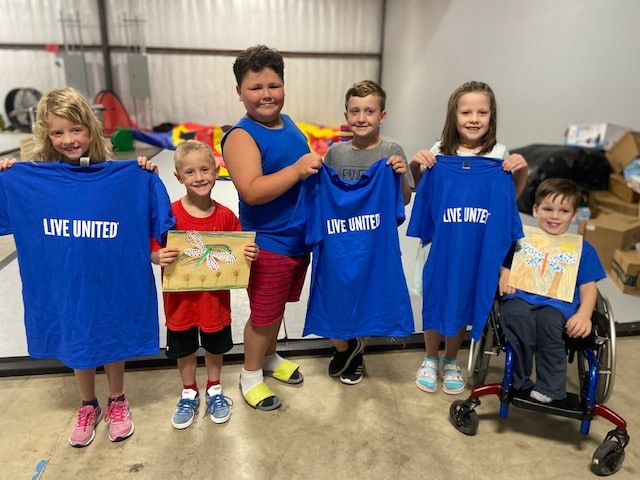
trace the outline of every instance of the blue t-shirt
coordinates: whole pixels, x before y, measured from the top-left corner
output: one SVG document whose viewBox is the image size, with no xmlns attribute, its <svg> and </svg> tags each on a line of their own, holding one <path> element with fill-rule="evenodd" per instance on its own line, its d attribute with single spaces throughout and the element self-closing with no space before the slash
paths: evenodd
<svg viewBox="0 0 640 480">
<path fill-rule="evenodd" d="M 316 174 L 305 180 L 291 225 L 301 228 L 305 233 L 306 242 L 313 247 L 310 296 L 303 335 L 315 334 L 327 338 L 348 339 L 365 336 L 407 336 L 414 332 L 414 326 L 409 294 L 401 262 L 401 254 L 397 228 L 405 219 L 400 176 L 382 159 L 375 163 L 356 181 L 341 179 L 334 169 L 326 165 Z"/>
<path fill-rule="evenodd" d="M 436 330 L 446 336 L 455 336 L 462 327 L 472 325 L 471 335 L 476 341 L 480 337 L 496 294 L 500 267 L 513 242 L 523 236 L 521 220 L 516 205 L 512 175 L 502 169 L 502 159 L 460 156 L 437 156 L 437 161 L 433 168 L 426 170 L 417 189 L 407 235 L 420 238 L 424 243 L 431 241 L 432 245 L 423 271 L 423 328 Z"/>
<path fill-rule="evenodd" d="M 583 239 L 582 251 L 578 268 L 577 279 L 572 303 L 565 301 L 540 295 L 530 293 L 520 290 L 516 290 L 516 293 L 511 295 L 504 295 L 502 301 L 519 298 L 531 305 L 546 306 L 554 307 L 562 313 L 567 320 L 578 311 L 580 304 L 580 298 L 579 289 L 580 285 L 591 282 L 596 282 L 606 277 L 606 274 L 603 268 L 596 251 L 590 243 Z"/>
<path fill-rule="evenodd" d="M 141 355 L 157 354 L 159 350 L 159 327 L 155 281 L 150 261 L 150 237 L 158 239 L 173 225 L 170 202 L 165 188 L 158 176 L 141 169 L 135 161 L 118 161 L 83 167 L 60 163 L 18 163 L 0 175 L 0 235 L 14 234 L 22 284 L 28 351 L 34 358 L 57 358 L 70 368 L 86 369 Z"/>
<path fill-rule="evenodd" d="M 239 196 L 239 217 L 244 231 L 256 231 L 256 244 L 261 248 L 272 252 L 290 256 L 296 256 L 308 253 L 301 231 L 290 226 L 289 224 L 299 193 L 302 182 L 298 183 L 274 200 L 260 205 L 249 205 Z M 282 128 L 274 129 L 269 128 L 247 117 L 243 117 L 225 136 L 222 141 L 223 156 L 226 137 L 233 129 L 239 128 L 247 131 L 256 143 L 262 158 L 262 171 L 265 176 L 279 171 L 293 164 L 302 156 L 310 151 L 306 137 L 287 115 L 281 114 L 283 122 Z"/>
</svg>

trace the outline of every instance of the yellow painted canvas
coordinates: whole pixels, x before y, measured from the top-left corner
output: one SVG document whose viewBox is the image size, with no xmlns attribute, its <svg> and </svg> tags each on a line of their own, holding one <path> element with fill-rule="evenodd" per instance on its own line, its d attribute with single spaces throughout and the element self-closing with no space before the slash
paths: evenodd
<svg viewBox="0 0 640 480">
<path fill-rule="evenodd" d="M 520 290 L 569 302 L 573 301 L 583 240 L 580 235 L 566 233 L 562 235 L 550 235 L 536 227 L 524 226 L 525 237 L 519 241 L 513 260 L 508 285 Z"/>
<path fill-rule="evenodd" d="M 172 264 L 164 268 L 163 281 L 163 292 L 220 290 L 243 288 L 247 288 L 250 269 L 250 263 L 244 256 L 244 245 L 255 240 L 255 232 L 220 232 L 180 231 L 168 231 L 167 240 L 167 246 L 176 246 L 180 251 L 180 255 Z"/>
</svg>

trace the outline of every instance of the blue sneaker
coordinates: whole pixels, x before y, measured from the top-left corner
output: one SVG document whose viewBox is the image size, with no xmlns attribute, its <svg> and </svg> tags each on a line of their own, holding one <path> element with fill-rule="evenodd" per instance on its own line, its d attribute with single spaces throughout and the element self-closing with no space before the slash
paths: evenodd
<svg viewBox="0 0 640 480">
<path fill-rule="evenodd" d="M 190 389 L 184 389 L 182 393 L 172 418 L 172 424 L 175 429 L 184 429 L 190 426 L 193 422 L 195 414 L 199 407 L 199 395 L 197 391 Z"/>
<path fill-rule="evenodd" d="M 230 409 L 234 402 L 229 398 L 224 396 L 222 389 L 218 384 L 209 388 L 206 393 L 207 411 L 212 422 L 219 424 L 226 423 L 229 419 L 231 414 Z"/>
</svg>

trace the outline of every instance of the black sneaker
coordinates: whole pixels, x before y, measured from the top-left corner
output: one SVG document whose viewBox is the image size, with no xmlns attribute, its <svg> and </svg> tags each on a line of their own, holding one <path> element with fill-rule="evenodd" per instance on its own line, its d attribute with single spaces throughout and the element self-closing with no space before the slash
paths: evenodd
<svg viewBox="0 0 640 480">
<path fill-rule="evenodd" d="M 340 377 L 340 381 L 345 384 L 350 385 L 355 385 L 361 382 L 363 378 L 365 369 L 364 361 L 362 353 L 358 353 L 353 359 L 350 363 L 347 368 Z"/>
<path fill-rule="evenodd" d="M 334 347 L 333 351 L 333 355 L 329 364 L 328 370 L 329 376 L 337 376 L 343 373 L 353 359 L 362 349 L 362 344 L 360 338 L 358 338 L 348 340 L 348 346 L 347 350 L 343 352 L 338 352 Z"/>
</svg>

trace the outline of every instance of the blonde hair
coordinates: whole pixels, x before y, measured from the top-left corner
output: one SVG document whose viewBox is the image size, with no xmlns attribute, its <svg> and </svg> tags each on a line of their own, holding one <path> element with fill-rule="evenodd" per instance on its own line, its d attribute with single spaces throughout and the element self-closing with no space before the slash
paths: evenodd
<svg viewBox="0 0 640 480">
<path fill-rule="evenodd" d="M 183 158 L 192 153 L 197 152 L 202 154 L 208 158 L 212 163 L 215 168 L 217 165 L 212 148 L 208 145 L 202 142 L 194 140 L 188 140 L 179 144 L 174 155 L 174 164 L 176 172 L 178 172 L 180 164 Z"/>
<path fill-rule="evenodd" d="M 31 152 L 31 158 L 38 161 L 51 162 L 60 159 L 60 153 L 54 149 L 49 137 L 49 125 L 48 121 L 50 115 L 63 118 L 74 124 L 82 125 L 88 129 L 90 140 L 89 149 L 85 154 L 93 159 L 102 161 L 112 159 L 112 150 L 110 142 L 104 138 L 102 125 L 94 113 L 86 98 L 75 88 L 69 87 L 67 88 L 48 91 L 40 100 L 37 107 L 36 120 L 33 132 L 33 148 Z"/>
</svg>

